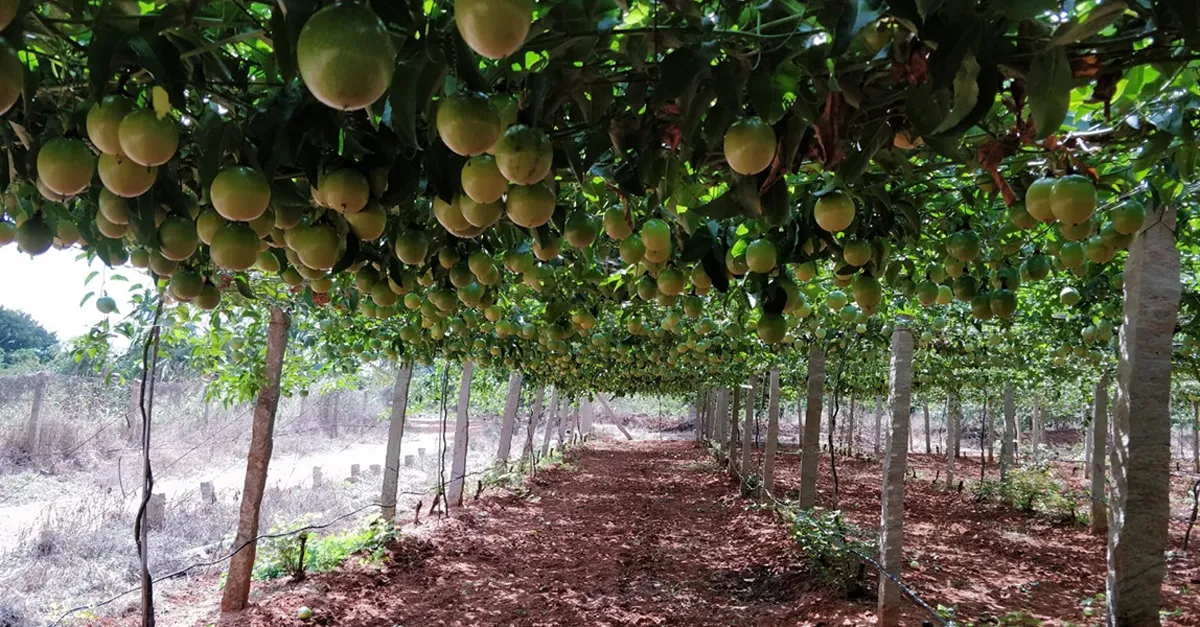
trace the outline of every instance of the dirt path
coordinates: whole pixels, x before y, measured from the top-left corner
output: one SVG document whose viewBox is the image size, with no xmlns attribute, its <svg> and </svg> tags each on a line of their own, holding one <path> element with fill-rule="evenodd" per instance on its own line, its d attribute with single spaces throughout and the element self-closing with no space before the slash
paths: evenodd
<svg viewBox="0 0 1200 627">
<path fill-rule="evenodd" d="M 830 602 L 829 594 L 803 573 L 783 527 L 762 512 L 750 511 L 690 442 L 596 443 L 570 457 L 575 470 L 555 470 L 538 476 L 530 497 L 507 496 L 479 501 L 433 535 L 432 556 L 418 564 L 398 565 L 384 571 L 357 566 L 314 578 L 299 586 L 285 586 L 233 623 L 239 625 L 300 625 L 294 614 L 302 604 L 313 608 L 317 624 L 356 626 L 429 625 L 779 625 L 857 624 L 873 610 L 871 602 Z"/>
</svg>

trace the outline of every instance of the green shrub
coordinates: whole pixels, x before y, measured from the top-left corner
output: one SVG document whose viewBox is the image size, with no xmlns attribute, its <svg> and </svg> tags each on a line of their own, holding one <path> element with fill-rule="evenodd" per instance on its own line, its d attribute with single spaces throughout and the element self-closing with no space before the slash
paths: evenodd
<svg viewBox="0 0 1200 627">
<path fill-rule="evenodd" d="M 397 528 L 378 515 L 372 515 L 356 528 L 324 536 L 317 536 L 308 532 L 268 539 L 260 543 L 253 575 L 255 579 L 262 580 L 280 578 L 285 576 L 296 577 L 305 572 L 326 572 L 334 569 L 352 555 L 363 554 L 364 562 L 378 562 L 383 559 L 385 547 L 399 535 Z M 306 517 L 280 528 L 273 527 L 270 533 L 280 533 L 307 525 L 310 520 Z M 299 562 L 303 546 L 303 569 Z"/>
<path fill-rule="evenodd" d="M 1073 490 L 1059 482 L 1050 465 L 1045 460 L 1034 460 L 1008 471 L 1005 481 L 987 479 L 976 485 L 976 494 L 978 499 L 1006 502 L 1019 511 L 1042 514 L 1056 520 L 1080 522 L 1081 513 L 1076 502 L 1081 498 L 1087 498 L 1086 494 Z"/>
<path fill-rule="evenodd" d="M 851 595 L 861 592 L 865 585 L 865 564 L 859 555 L 870 555 L 875 551 L 873 543 L 858 539 L 866 536 L 865 532 L 845 522 L 838 511 L 811 511 L 793 511 L 790 529 L 791 536 L 799 545 L 803 552 L 806 566 L 820 577 L 827 585 Z"/>
</svg>

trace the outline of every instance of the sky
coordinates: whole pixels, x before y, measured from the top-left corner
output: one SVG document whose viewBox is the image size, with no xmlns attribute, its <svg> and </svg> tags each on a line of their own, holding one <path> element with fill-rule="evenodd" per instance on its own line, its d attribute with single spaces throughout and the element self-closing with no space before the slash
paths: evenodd
<svg viewBox="0 0 1200 627">
<path fill-rule="evenodd" d="M 104 317 L 93 304 L 103 289 L 118 303 L 118 313 L 112 315 L 116 318 L 130 311 L 129 300 L 130 287 L 149 282 L 148 278 L 139 270 L 128 267 L 109 269 L 98 259 L 89 264 L 86 259 L 78 259 L 80 252 L 77 248 L 66 250 L 51 249 L 35 258 L 18 251 L 15 243 L 0 248 L 0 306 L 25 312 L 49 331 L 55 333 L 61 344 L 85 333 Z M 82 308 L 79 302 L 90 292 L 97 292 Z M 92 271 L 99 271 L 99 275 L 86 285 L 85 280 Z M 112 279 L 114 275 L 124 276 L 129 282 Z"/>
</svg>

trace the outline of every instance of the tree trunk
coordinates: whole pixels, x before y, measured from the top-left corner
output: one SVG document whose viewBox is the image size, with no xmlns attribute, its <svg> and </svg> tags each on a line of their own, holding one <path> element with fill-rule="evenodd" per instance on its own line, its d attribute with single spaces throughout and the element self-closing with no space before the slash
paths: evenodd
<svg viewBox="0 0 1200 627">
<path fill-rule="evenodd" d="M 254 539 L 258 535 L 260 511 L 273 444 L 273 432 L 280 391 L 280 382 L 290 321 L 289 315 L 277 306 L 271 309 L 271 317 L 268 330 L 264 386 L 260 389 L 254 410 L 251 438 L 237 530 L 233 546 L 236 552 L 231 560 L 221 603 L 221 612 L 240 611 L 246 607 L 249 597 L 251 577 L 256 555 L 256 543 Z"/>
<path fill-rule="evenodd" d="M 811 509 L 815 506 L 820 445 L 820 428 L 825 380 L 825 354 L 815 343 L 809 350 L 808 361 L 806 413 L 801 464 L 801 482 L 798 504 L 801 509 Z"/>
<path fill-rule="evenodd" d="M 756 398 L 757 375 L 751 375 L 748 382 L 749 386 L 745 402 L 744 418 L 741 439 L 741 474 L 743 479 L 750 477 L 752 470 L 752 454 L 753 442 L 751 435 L 754 422 L 754 411 Z"/>
<path fill-rule="evenodd" d="M 463 364 L 456 416 L 454 443 L 451 472 L 451 479 L 448 487 L 447 498 L 448 506 L 461 506 L 463 502 L 464 487 L 469 439 L 469 419 L 470 389 L 473 376 L 474 366 L 474 361 L 468 361 Z"/>
<path fill-rule="evenodd" d="M 1108 391 L 1109 375 L 1105 371 L 1097 383 L 1093 408 L 1093 426 L 1092 430 L 1093 444 L 1091 487 L 1091 503 L 1090 526 L 1092 532 L 1097 535 L 1107 534 L 1108 528 L 1108 512 L 1106 488 L 1106 470 L 1105 463 L 1108 432 Z"/>
<path fill-rule="evenodd" d="M 1200 473 L 1200 401 L 1193 401 L 1192 405 L 1193 407 L 1192 454 L 1194 468 L 1194 472 Z"/>
<path fill-rule="evenodd" d="M 769 390 L 768 421 L 767 436 L 764 453 L 763 470 L 763 480 L 761 488 L 760 499 L 774 494 L 774 458 L 777 450 L 778 440 L 780 405 L 780 367 L 776 365 L 770 369 Z"/>
<path fill-rule="evenodd" d="M 559 417 L 559 390 L 556 385 L 552 391 L 550 405 L 550 411 L 547 418 L 541 452 L 541 456 L 544 457 L 549 453 L 550 443 L 554 426 Z"/>
<path fill-rule="evenodd" d="M 994 462 L 993 444 L 994 436 L 992 425 L 993 420 L 990 405 L 990 398 L 985 395 L 982 415 L 981 420 L 982 424 L 981 443 L 982 448 L 981 453 L 981 459 L 986 455 L 987 462 L 990 463 Z"/>
<path fill-rule="evenodd" d="M 882 408 L 882 401 L 881 397 L 877 395 L 875 401 L 874 447 L 874 456 L 879 457 L 882 448 L 882 444 L 881 440 L 882 436 L 881 426 L 883 409 Z"/>
<path fill-rule="evenodd" d="M 904 486 L 910 425 L 913 338 L 910 329 L 898 325 L 892 333 L 889 409 L 891 413 L 890 436 L 887 445 L 887 453 L 883 461 L 883 491 L 881 497 L 881 528 L 879 557 L 884 570 L 896 574 L 901 573 L 904 565 L 903 556 Z M 877 598 L 877 625 L 881 627 L 897 627 L 900 623 L 900 590 L 898 585 L 888 578 L 880 576 Z"/>
<path fill-rule="evenodd" d="M 724 463 L 723 457 L 725 452 L 728 422 L 729 408 L 729 392 L 728 388 L 722 388 L 717 392 L 715 401 L 716 409 L 713 422 L 714 440 L 717 446 L 719 462 Z"/>
<path fill-rule="evenodd" d="M 1112 513 L 1108 555 L 1107 612 L 1109 627 L 1160 626 L 1161 586 L 1165 571 L 1165 552 L 1169 545 L 1168 523 L 1170 511 L 1170 400 L 1172 340 L 1180 298 L 1180 263 L 1174 236 L 1176 224 L 1174 207 L 1166 206 L 1157 220 L 1152 212 L 1146 228 L 1131 245 L 1124 273 L 1124 320 L 1120 332 L 1117 403 L 1114 424 Z"/>
<path fill-rule="evenodd" d="M 591 434 L 595 417 L 595 402 L 585 402 L 581 408 L 581 413 L 580 438 L 582 439 Z"/>
<path fill-rule="evenodd" d="M 394 384 L 387 445 L 383 469 L 383 476 L 381 500 L 381 516 L 388 521 L 394 521 L 395 515 L 402 440 L 405 427 L 408 394 L 412 373 L 412 363 L 405 363 L 397 371 Z"/>
<path fill-rule="evenodd" d="M 526 435 L 526 439 L 522 454 L 522 458 L 526 459 L 531 458 L 533 454 L 534 440 L 535 433 L 543 410 L 545 385 L 539 385 L 537 388 L 534 402 L 531 409 L 528 428 Z"/>
<path fill-rule="evenodd" d="M 955 482 L 955 468 L 958 445 L 958 421 L 956 412 L 958 400 L 954 393 L 950 392 L 947 397 L 946 426 L 946 486 L 952 489 Z"/>
<path fill-rule="evenodd" d="M 846 450 L 848 455 L 853 455 L 855 447 L 855 428 L 856 398 L 854 394 L 851 394 L 849 411 L 846 426 Z"/>
<path fill-rule="evenodd" d="M 1093 425 L 1089 424 L 1084 427 L 1084 475 L 1085 479 L 1090 479 L 1092 475 L 1092 464 L 1094 456 L 1093 452 L 1094 438 L 1093 436 L 1094 432 Z"/>
<path fill-rule="evenodd" d="M 925 454 L 932 454 L 931 438 L 929 405 L 926 399 L 923 403 L 924 430 L 925 442 Z"/>
<path fill-rule="evenodd" d="M 571 398 L 565 395 L 561 399 L 561 408 L 557 414 L 558 418 L 556 422 L 556 444 L 557 448 L 562 449 L 564 444 L 566 425 L 571 414 Z"/>
<path fill-rule="evenodd" d="M 27 427 L 25 448 L 30 460 L 36 462 L 39 456 L 41 433 L 41 416 L 46 384 L 48 377 L 48 373 L 39 373 L 33 376 L 34 381 L 32 402 Z"/>
<path fill-rule="evenodd" d="M 1002 481 L 1006 479 L 1008 471 L 1012 468 L 1015 461 L 1016 419 L 1012 385 L 1009 381 L 1005 387 L 1003 406 L 1004 416 L 1004 432 L 1001 447 L 1000 473 Z"/>
<path fill-rule="evenodd" d="M 1043 444 L 1044 440 L 1044 428 L 1042 420 L 1039 397 L 1035 395 L 1033 400 L 1032 417 L 1032 445 L 1035 450 Z"/>
<path fill-rule="evenodd" d="M 510 375 L 497 455 L 497 460 L 502 465 L 507 465 L 511 450 L 511 442 L 515 427 L 517 410 L 519 405 L 522 381 L 522 374 L 513 371 Z"/>
</svg>

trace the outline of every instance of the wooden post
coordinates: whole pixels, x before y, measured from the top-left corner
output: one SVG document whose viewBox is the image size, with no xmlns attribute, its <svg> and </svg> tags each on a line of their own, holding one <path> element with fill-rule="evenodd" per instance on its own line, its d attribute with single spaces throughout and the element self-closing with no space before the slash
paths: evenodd
<svg viewBox="0 0 1200 627">
<path fill-rule="evenodd" d="M 206 504 L 215 504 L 217 500 L 214 485 L 212 482 L 200 482 L 200 490 L 202 502 Z"/>
<path fill-rule="evenodd" d="M 404 456 L 403 463 L 404 467 L 413 467 L 416 462 L 416 456 L 410 454 Z"/>
<path fill-rule="evenodd" d="M 509 378 L 508 389 L 502 421 L 497 457 L 497 461 L 502 465 L 506 465 L 510 454 L 512 437 L 515 427 L 516 416 L 520 398 L 521 387 L 523 378 L 519 372 L 511 372 Z"/>
<path fill-rule="evenodd" d="M 462 374 L 457 408 L 451 476 L 447 496 L 447 501 L 450 506 L 461 506 L 463 502 L 464 487 L 469 438 L 469 415 L 470 389 L 474 368 L 474 362 L 468 361 L 463 364 Z"/>
<path fill-rule="evenodd" d="M 763 465 L 763 481 L 760 490 L 760 499 L 774 494 L 774 459 L 778 444 L 778 439 L 780 404 L 780 366 L 774 365 L 770 371 L 767 439 L 765 447 Z"/>
<path fill-rule="evenodd" d="M 928 400 L 923 400 L 922 404 L 924 423 L 925 449 L 926 454 L 932 454 L 931 438 L 930 421 L 930 417 Z"/>
<path fill-rule="evenodd" d="M 728 474 L 732 477 L 736 476 L 738 467 L 737 458 L 735 454 L 737 427 L 742 390 L 740 386 L 733 387 L 732 403 L 728 413 L 728 420 L 726 430 L 727 434 L 725 451 L 727 470 Z"/>
<path fill-rule="evenodd" d="M 153 493 L 147 504 L 145 519 L 148 529 L 160 530 L 164 527 L 165 519 L 166 497 L 165 493 Z"/>
<path fill-rule="evenodd" d="M 753 440 L 751 436 L 754 423 L 754 414 L 757 376 L 751 375 L 748 382 L 748 389 L 746 394 L 743 425 L 740 442 L 741 446 L 741 474 L 744 480 L 752 474 L 752 456 Z"/>
<path fill-rule="evenodd" d="M 1097 535 L 1105 535 L 1108 530 L 1108 508 L 1106 488 L 1106 449 L 1108 434 L 1108 372 L 1103 372 L 1096 386 L 1093 407 L 1093 426 L 1092 430 L 1093 446 L 1090 492 L 1091 501 L 1090 516 L 1090 531 Z"/>
<path fill-rule="evenodd" d="M 36 461 L 39 456 L 41 433 L 41 414 L 44 401 L 46 383 L 48 378 L 48 373 L 40 373 L 33 376 L 33 395 L 27 428 L 25 447 L 30 461 Z"/>
<path fill-rule="evenodd" d="M 221 603 L 221 612 L 240 611 L 246 607 L 249 598 L 251 576 L 256 555 L 256 537 L 258 533 L 260 511 L 272 449 L 273 432 L 280 391 L 280 381 L 290 321 L 289 315 L 277 306 L 272 308 L 268 331 L 264 386 L 260 389 L 254 411 L 250 446 L 237 530 L 233 546 L 236 552 L 231 560 Z"/>
<path fill-rule="evenodd" d="M 891 416 L 890 436 L 883 464 L 883 492 L 881 498 L 881 527 L 879 556 L 884 570 L 895 575 L 901 573 L 904 565 L 903 552 L 904 491 L 910 423 L 913 340 L 911 330 L 898 323 L 892 333 L 889 405 Z M 900 626 L 901 592 L 898 585 L 887 577 L 880 576 L 877 598 L 877 626 L 882 627 L 896 627 Z"/>
<path fill-rule="evenodd" d="M 808 362 L 806 413 L 801 464 L 801 482 L 798 504 L 801 509 L 811 509 L 815 506 L 820 445 L 820 428 L 825 380 L 825 354 L 815 342 L 809 349 Z"/>
<path fill-rule="evenodd" d="M 1117 400 L 1113 426 L 1111 522 L 1109 538 L 1107 592 L 1107 617 L 1109 627 L 1151 627 L 1160 625 L 1161 587 L 1166 568 L 1164 555 L 1169 546 L 1170 484 L 1170 399 L 1172 343 L 1180 299 L 1180 261 L 1174 234 L 1176 227 L 1175 207 L 1169 205 L 1148 211 L 1147 225 L 1131 246 L 1124 272 L 1124 320 L 1120 330 Z"/>
<path fill-rule="evenodd" d="M 323 483 L 323 476 L 322 471 L 320 466 L 314 466 L 312 470 L 313 488 L 316 489 L 321 487 Z"/>
<path fill-rule="evenodd" d="M 399 463 L 406 420 L 407 402 L 412 373 L 412 363 L 405 363 L 398 368 L 395 376 L 388 434 L 388 439 L 383 467 L 382 491 L 380 500 L 382 517 L 386 520 L 391 521 L 395 520 L 398 483 Z"/>
</svg>

